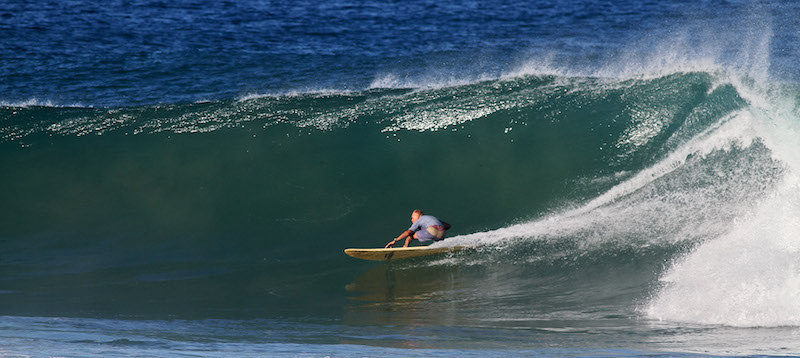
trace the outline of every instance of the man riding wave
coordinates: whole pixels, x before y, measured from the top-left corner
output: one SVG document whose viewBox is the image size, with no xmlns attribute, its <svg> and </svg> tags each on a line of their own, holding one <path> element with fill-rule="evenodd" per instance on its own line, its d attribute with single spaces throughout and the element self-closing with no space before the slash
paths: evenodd
<svg viewBox="0 0 800 358">
<path fill-rule="evenodd" d="M 421 242 L 436 241 L 440 241 L 444 239 L 447 230 L 451 228 L 450 224 L 446 223 L 431 215 L 424 215 L 421 210 L 414 210 L 411 216 L 412 226 L 398 237 L 387 244 L 384 248 L 391 248 L 400 240 L 405 239 L 404 247 L 408 247 L 412 240 L 416 239 Z"/>
</svg>

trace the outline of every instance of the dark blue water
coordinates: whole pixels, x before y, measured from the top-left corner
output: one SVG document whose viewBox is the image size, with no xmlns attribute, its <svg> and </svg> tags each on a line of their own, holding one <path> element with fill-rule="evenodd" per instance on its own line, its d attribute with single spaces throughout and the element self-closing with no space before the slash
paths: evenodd
<svg viewBox="0 0 800 358">
<path fill-rule="evenodd" d="M 0 356 L 438 356 L 800 355 L 796 336 L 800 321 L 800 245 L 799 112 L 800 5 L 790 2 L 729 1 L 345 2 L 198 1 L 40 2 L 4 1 L 0 13 Z M 454 224 L 442 246 L 478 246 L 455 254 L 385 264 L 359 261 L 342 254 L 345 247 L 379 247 L 408 227 L 410 211 L 419 207 Z"/>
<path fill-rule="evenodd" d="M 25 103 L 32 100 L 59 105 L 112 106 L 186 102 L 237 98 L 255 93 L 287 93 L 320 90 L 362 90 L 391 76 L 394 86 L 467 80 L 506 73 L 533 61 L 547 61 L 556 67 L 574 69 L 595 68 L 619 61 L 611 66 L 635 66 L 665 49 L 677 45 L 682 53 L 670 54 L 697 60 L 697 54 L 735 64 L 744 56 L 767 56 L 775 73 L 795 79 L 799 73 L 791 60 L 797 57 L 795 8 L 792 3 L 662 1 L 658 2 L 542 1 L 533 3 L 521 1 L 454 3 L 437 1 L 385 2 L 357 1 L 353 2 L 191 1 L 122 1 L 100 2 L 76 1 L 29 2 L 6 1 L 1 5 L 0 46 L 4 58 L 0 66 L 1 99 L 7 103 Z M 768 41 L 766 53 L 753 53 L 753 41 Z"/>
</svg>

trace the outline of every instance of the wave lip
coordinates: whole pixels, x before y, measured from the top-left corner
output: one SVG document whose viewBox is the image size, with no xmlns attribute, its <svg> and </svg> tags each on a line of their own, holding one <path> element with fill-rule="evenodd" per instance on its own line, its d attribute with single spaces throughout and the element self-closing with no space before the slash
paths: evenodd
<svg viewBox="0 0 800 358">
<path fill-rule="evenodd" d="M 67 104 L 59 104 L 51 100 L 36 98 L 38 97 L 34 97 L 27 100 L 21 101 L 4 101 L 0 100 L 0 107 L 22 108 L 39 107 L 62 108 L 92 108 L 79 103 Z"/>
</svg>

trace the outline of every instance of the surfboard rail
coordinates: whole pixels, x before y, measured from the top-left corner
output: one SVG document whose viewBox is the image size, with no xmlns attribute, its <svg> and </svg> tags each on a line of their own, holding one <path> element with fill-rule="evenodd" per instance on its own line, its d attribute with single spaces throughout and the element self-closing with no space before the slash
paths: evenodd
<svg viewBox="0 0 800 358">
<path fill-rule="evenodd" d="M 416 246 L 412 247 L 384 248 L 350 248 L 343 250 L 346 254 L 352 257 L 360 259 L 378 261 L 385 261 L 403 259 L 417 257 L 448 253 L 459 251 L 468 248 L 465 246 L 439 247 L 432 248 L 428 246 Z"/>
</svg>

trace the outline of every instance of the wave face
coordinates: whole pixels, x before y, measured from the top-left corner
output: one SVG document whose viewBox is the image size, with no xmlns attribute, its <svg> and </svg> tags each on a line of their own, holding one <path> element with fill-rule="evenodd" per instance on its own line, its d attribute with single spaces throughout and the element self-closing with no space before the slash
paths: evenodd
<svg viewBox="0 0 800 358">
<path fill-rule="evenodd" d="M 0 356 L 172 356 L 176 353 L 267 352 L 267 356 L 359 356 L 662 355 L 781 355 L 799 353 L 800 181 L 800 42 L 796 1 L 527 1 L 473 2 L 438 0 L 387 1 L 217 1 L 205 0 L 47 1 L 4 0 L 0 8 L 0 333 Z M 409 227 L 413 209 L 422 209 L 454 225 L 446 240 L 435 246 L 474 246 L 453 254 L 385 263 L 356 260 L 341 252 L 347 247 L 380 247 Z"/>
<path fill-rule="evenodd" d="M 354 322 L 459 322 L 463 324 L 541 327 L 542 320 L 568 327 L 613 317 L 641 316 L 657 320 L 739 326 L 792 326 L 800 324 L 797 266 L 798 165 L 796 89 L 789 86 L 766 89 L 713 69 L 624 78 L 529 74 L 440 87 L 380 89 L 263 96 L 198 103 L 109 108 L 14 106 L 0 108 L 0 198 L 0 238 L 4 244 L 2 313 L 29 315 L 113 315 L 210 317 L 298 315 L 339 316 Z M 342 247 L 378 247 L 407 227 L 409 212 L 419 207 L 454 224 L 450 239 L 436 245 L 482 244 L 481 248 L 447 257 L 373 268 L 360 275 L 365 266 L 341 254 Z M 402 314 L 381 313 L 390 304 L 417 307 Z"/>
</svg>

